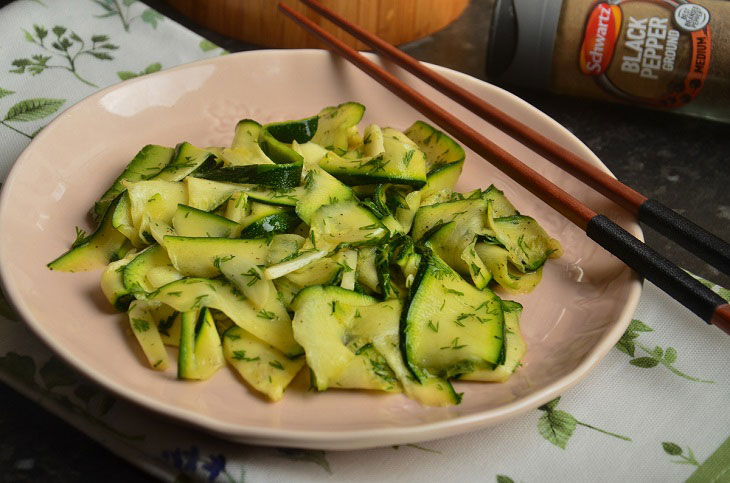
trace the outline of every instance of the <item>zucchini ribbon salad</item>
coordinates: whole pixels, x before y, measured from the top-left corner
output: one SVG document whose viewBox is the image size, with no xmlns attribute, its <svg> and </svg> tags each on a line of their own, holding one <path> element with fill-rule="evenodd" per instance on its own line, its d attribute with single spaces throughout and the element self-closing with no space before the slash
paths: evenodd
<svg viewBox="0 0 730 483">
<path fill-rule="evenodd" d="M 326 108 L 311 118 L 262 125 L 249 119 L 238 122 L 231 147 L 196 147 L 184 141 L 175 148 L 152 145 L 143 147 L 90 211 L 99 226 L 89 237 L 80 232 L 69 251 L 47 265 L 52 270 L 72 272 L 102 269 L 101 288 L 113 307 L 128 314 L 130 327 L 152 369 L 164 371 L 170 363 L 166 346 L 177 347 L 177 377 L 184 380 L 210 379 L 227 361 L 250 387 L 277 402 L 297 374 L 307 365 L 311 387 L 319 391 L 337 388 L 400 392 L 426 406 L 458 405 L 462 397 L 452 388 L 451 380 L 503 382 L 516 370 L 526 349 L 519 327 L 521 304 L 502 299 L 489 288 L 499 286 L 501 293 L 526 293 L 537 286 L 545 260 L 561 255 L 561 247 L 533 218 L 520 214 L 496 186 L 464 193 L 453 191 L 465 159 L 464 149 L 448 136 L 420 120 L 404 131 L 373 125 L 358 131 L 365 106 L 350 102 Z"/>
</svg>

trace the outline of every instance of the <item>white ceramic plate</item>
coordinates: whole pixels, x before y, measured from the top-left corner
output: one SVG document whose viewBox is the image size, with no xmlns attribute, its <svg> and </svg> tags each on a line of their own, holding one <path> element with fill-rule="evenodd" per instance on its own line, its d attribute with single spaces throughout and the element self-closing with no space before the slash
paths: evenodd
<svg viewBox="0 0 730 483">
<path fill-rule="evenodd" d="M 151 143 L 173 146 L 184 139 L 196 145 L 229 145 L 237 120 L 248 117 L 264 122 L 306 117 L 326 106 L 352 100 L 366 104 L 367 110 L 361 126 L 372 122 L 404 129 L 422 116 L 349 64 L 320 50 L 273 50 L 242 53 L 194 63 L 122 83 L 99 92 L 67 110 L 35 139 L 16 163 L 2 191 L 0 202 L 0 271 L 6 292 L 19 312 L 39 336 L 71 364 L 108 389 L 147 408 L 231 440 L 260 444 L 329 449 L 352 449 L 421 441 L 474 430 L 516 415 L 552 399 L 580 380 L 601 360 L 625 330 L 637 304 L 641 286 L 636 276 L 562 217 L 469 151 L 459 189 L 468 190 L 494 183 L 504 191 L 521 212 L 534 216 L 565 248 L 564 258 L 548 262 L 541 285 L 531 294 L 516 298 L 525 306 L 522 325 L 529 349 L 522 366 L 506 384 L 456 383 L 457 390 L 465 392 L 462 405 L 449 408 L 426 408 L 403 396 L 350 391 L 308 392 L 300 380 L 274 405 L 253 394 L 227 367 L 205 383 L 187 383 L 176 380 L 174 368 L 160 374 L 147 368 L 132 336 L 128 333 L 126 317 L 112 311 L 99 289 L 99 272 L 72 274 L 49 271 L 44 265 L 67 249 L 74 238 L 74 225 L 85 225 L 87 210 L 142 146 Z M 407 74 L 402 77 L 592 207 L 613 216 L 635 235 L 641 236 L 640 229 L 608 201 Z M 439 72 L 491 102 L 604 169 L 598 159 L 562 126 L 507 92 L 460 73 L 433 66 Z"/>
</svg>

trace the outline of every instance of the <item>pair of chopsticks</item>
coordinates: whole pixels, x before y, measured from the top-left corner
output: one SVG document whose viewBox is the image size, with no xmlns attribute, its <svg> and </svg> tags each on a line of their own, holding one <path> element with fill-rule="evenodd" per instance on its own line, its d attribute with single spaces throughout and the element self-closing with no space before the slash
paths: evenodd
<svg viewBox="0 0 730 483">
<path fill-rule="evenodd" d="M 730 305 L 718 295 L 605 216 L 597 213 L 490 140 L 333 36 L 310 20 L 281 2 L 278 8 L 330 47 L 528 190 L 583 230 L 596 242 L 707 322 L 716 325 L 730 335 Z M 340 17 L 314 0 L 300 0 L 305 4 L 347 32 L 502 130 L 629 211 L 641 221 L 688 249 L 725 273 L 730 275 L 730 246 L 726 243 L 655 200 L 649 199 L 588 163 L 566 149 L 436 73 L 388 43 Z"/>
</svg>

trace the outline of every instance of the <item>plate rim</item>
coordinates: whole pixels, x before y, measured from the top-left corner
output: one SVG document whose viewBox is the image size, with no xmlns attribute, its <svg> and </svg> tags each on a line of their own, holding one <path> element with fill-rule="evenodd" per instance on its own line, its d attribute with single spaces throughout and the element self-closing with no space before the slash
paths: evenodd
<svg viewBox="0 0 730 483">
<path fill-rule="evenodd" d="M 45 332 L 41 323 L 32 317 L 3 262 L 4 254 L 0 243 L 0 284 L 10 303 L 25 324 L 56 354 L 80 373 L 105 389 L 143 409 L 223 438 L 230 441 L 271 446 L 284 444 L 293 447 L 334 450 L 366 449 L 385 445 L 421 442 L 476 431 L 522 414 L 551 400 L 567 391 L 585 378 L 598 363 L 602 361 L 624 332 L 637 308 L 642 291 L 643 279 L 632 271 L 627 283 L 630 287 L 627 300 L 612 326 L 590 350 L 573 370 L 544 388 L 510 403 L 468 415 L 405 427 L 395 426 L 387 428 L 344 430 L 308 430 L 267 427 L 247 427 L 235 426 L 196 412 L 164 403 L 105 378 L 79 361 L 71 350 L 66 350 L 61 343 L 55 343 L 53 337 Z M 6 217 L 9 194 L 15 178 L 22 169 L 34 144 L 40 143 L 57 124 L 63 123 L 85 104 L 96 100 L 117 89 L 176 71 L 222 62 L 234 62 L 240 57 L 295 55 L 328 55 L 337 61 L 343 61 L 338 56 L 324 49 L 266 49 L 240 52 L 183 64 L 155 73 L 112 85 L 88 95 L 64 111 L 43 129 L 20 154 L 11 169 L 0 192 L 0 225 Z M 479 84 L 498 91 L 534 116 L 539 117 L 552 128 L 566 133 L 589 153 L 588 160 L 612 176 L 611 171 L 582 141 L 555 120 L 532 105 L 506 90 L 464 73 L 443 66 L 422 62 L 439 73 L 455 76 L 462 81 Z M 632 220 L 629 231 L 642 241 L 643 235 L 639 224 Z M 378 59 L 377 54 L 365 53 L 370 59 Z"/>
</svg>

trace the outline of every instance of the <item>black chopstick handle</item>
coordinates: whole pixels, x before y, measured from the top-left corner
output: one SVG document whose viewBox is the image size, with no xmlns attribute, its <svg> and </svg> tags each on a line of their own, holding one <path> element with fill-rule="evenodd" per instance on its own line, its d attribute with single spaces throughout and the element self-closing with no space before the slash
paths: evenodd
<svg viewBox="0 0 730 483">
<path fill-rule="evenodd" d="M 639 208 L 638 217 L 640 221 L 653 228 L 663 235 L 690 251 L 695 255 L 727 275 L 730 275 L 730 244 L 717 237 L 654 199 L 648 199 Z"/>
<path fill-rule="evenodd" d="M 598 215 L 589 221 L 586 231 L 588 236 L 617 257 L 644 277 L 652 282 L 668 294 L 708 323 L 712 323 L 713 316 L 717 308 L 727 302 L 718 295 L 680 268 L 646 245 L 615 223 L 603 215 Z"/>
</svg>

